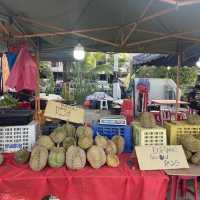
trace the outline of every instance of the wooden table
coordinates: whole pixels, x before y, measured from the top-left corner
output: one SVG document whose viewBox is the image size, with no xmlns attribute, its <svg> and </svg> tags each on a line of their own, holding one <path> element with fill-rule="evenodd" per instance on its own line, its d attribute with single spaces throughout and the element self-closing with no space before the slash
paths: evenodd
<svg viewBox="0 0 200 200">
<path fill-rule="evenodd" d="M 176 100 L 152 100 L 152 103 L 162 105 L 176 105 Z M 178 104 L 183 104 L 188 105 L 189 103 L 184 101 L 180 101 L 179 99 Z"/>
<path fill-rule="evenodd" d="M 163 106 L 163 108 L 160 108 L 160 117 L 161 123 L 162 125 L 164 121 L 173 120 L 175 120 L 176 116 L 176 113 L 174 109 L 173 111 L 173 108 L 176 104 L 176 100 L 152 100 L 152 103 L 155 104 L 162 106 Z M 178 113 L 177 113 L 180 119 L 182 119 L 180 118 L 186 119 L 187 117 L 188 110 L 187 109 L 185 110 L 181 109 L 183 110 L 178 110 Z M 180 101 L 179 99 L 178 103 L 180 106 L 180 104 L 184 105 L 188 105 L 189 103 L 184 101 Z M 169 111 L 170 113 L 170 120 L 169 118 L 165 119 L 164 115 L 169 115 Z M 165 106 L 167 107 L 165 109 L 164 105 Z M 169 107 L 170 105 L 171 107 Z M 171 119 L 172 118 L 174 119 Z"/>
<path fill-rule="evenodd" d="M 189 164 L 189 168 L 185 169 L 179 169 L 165 170 L 165 173 L 170 176 L 200 176 L 200 166 L 192 164 Z"/>
<path fill-rule="evenodd" d="M 192 164 L 189 164 L 189 168 L 185 169 L 178 169 L 168 170 L 164 170 L 167 175 L 170 176 L 171 176 L 171 181 L 172 179 L 171 185 L 171 189 L 172 187 L 170 194 L 170 200 L 176 200 L 176 193 L 175 189 L 177 186 L 177 182 L 178 176 L 188 176 L 193 177 L 200 176 L 200 166 Z"/>
</svg>

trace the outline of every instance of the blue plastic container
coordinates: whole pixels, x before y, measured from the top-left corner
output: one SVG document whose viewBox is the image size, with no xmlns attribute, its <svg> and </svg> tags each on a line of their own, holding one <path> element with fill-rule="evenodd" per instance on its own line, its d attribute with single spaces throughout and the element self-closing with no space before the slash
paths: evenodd
<svg viewBox="0 0 200 200">
<path fill-rule="evenodd" d="M 93 132 L 94 134 L 94 138 L 97 134 L 108 137 L 110 140 L 113 136 L 118 135 L 119 135 L 123 137 L 125 141 L 125 145 L 124 152 L 128 153 L 133 151 L 133 147 L 132 130 L 130 126 L 118 125 L 104 125 L 96 123 L 93 123 L 92 126 Z"/>
</svg>

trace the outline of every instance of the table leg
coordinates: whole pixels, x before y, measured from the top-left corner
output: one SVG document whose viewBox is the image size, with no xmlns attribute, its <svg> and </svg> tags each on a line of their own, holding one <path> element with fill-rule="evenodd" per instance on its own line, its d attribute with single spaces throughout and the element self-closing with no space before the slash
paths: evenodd
<svg viewBox="0 0 200 200">
<path fill-rule="evenodd" d="M 161 125 L 165 124 L 164 123 L 163 115 L 164 113 L 163 112 L 165 111 L 160 110 L 160 115 L 161 121 Z"/>
<path fill-rule="evenodd" d="M 176 200 L 177 184 L 178 177 L 176 176 L 171 176 L 171 187 L 170 196 L 170 200 Z"/>
</svg>

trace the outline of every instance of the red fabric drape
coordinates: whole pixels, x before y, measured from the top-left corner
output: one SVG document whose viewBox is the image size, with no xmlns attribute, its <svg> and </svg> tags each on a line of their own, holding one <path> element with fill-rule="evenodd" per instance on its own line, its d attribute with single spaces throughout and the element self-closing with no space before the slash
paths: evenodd
<svg viewBox="0 0 200 200">
<path fill-rule="evenodd" d="M 148 99 L 149 97 L 148 96 L 149 90 L 145 85 L 141 84 L 140 83 L 137 87 L 138 92 L 139 90 L 139 94 L 141 94 L 143 96 L 142 103 L 143 101 L 142 106 L 142 112 L 146 112 L 147 110 Z"/>
<path fill-rule="evenodd" d="M 36 63 L 29 54 L 28 50 L 26 46 L 25 46 L 21 48 L 21 49 L 18 56 L 12 69 L 9 77 L 6 83 L 6 84 L 9 88 L 16 89 L 16 91 L 27 90 L 35 91 L 37 86 L 37 65 Z"/>
<path fill-rule="evenodd" d="M 28 165 L 18 165 L 14 163 L 12 154 L 7 154 L 5 162 L 0 168 L 0 200 L 8 200 L 5 198 L 10 197 L 9 200 L 39 200 L 46 195 L 51 194 L 60 198 L 60 200 L 104 200 L 165 200 L 166 193 L 168 182 L 168 177 L 161 171 L 148 171 L 132 170 L 127 166 L 127 161 L 130 156 L 129 154 L 123 154 L 120 158 L 120 166 L 116 168 L 103 167 L 99 169 L 93 169 L 89 166 L 79 171 L 73 171 L 69 170 L 64 167 L 58 169 L 46 168 L 40 172 L 35 172 L 31 171 Z"/>
</svg>

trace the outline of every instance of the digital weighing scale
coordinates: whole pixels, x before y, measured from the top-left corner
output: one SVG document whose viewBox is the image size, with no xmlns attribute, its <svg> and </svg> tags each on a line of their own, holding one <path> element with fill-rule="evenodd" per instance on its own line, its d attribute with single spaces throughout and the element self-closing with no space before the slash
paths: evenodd
<svg viewBox="0 0 200 200">
<path fill-rule="evenodd" d="M 120 115 L 112 115 L 110 116 L 101 118 L 100 120 L 100 124 L 113 125 L 127 125 L 126 118 L 124 116 Z"/>
</svg>

